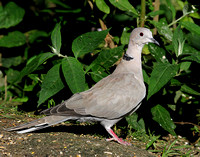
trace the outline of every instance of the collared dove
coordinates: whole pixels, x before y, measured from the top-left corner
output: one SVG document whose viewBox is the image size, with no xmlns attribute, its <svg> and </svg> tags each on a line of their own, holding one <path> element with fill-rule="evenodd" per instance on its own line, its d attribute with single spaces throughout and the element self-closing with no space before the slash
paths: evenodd
<svg viewBox="0 0 200 157">
<path fill-rule="evenodd" d="M 41 129 L 69 120 L 77 120 L 82 122 L 87 121 L 98 121 L 107 131 L 112 137 L 106 141 L 114 140 L 124 145 L 130 145 L 130 143 L 124 141 L 115 134 L 111 128 L 115 124 L 124 117 L 136 111 L 139 107 L 142 101 L 146 94 L 146 89 L 143 80 L 142 68 L 141 59 L 141 54 L 143 46 L 149 42 L 158 44 L 158 42 L 153 38 L 150 30 L 146 28 L 136 28 L 131 32 L 128 48 L 123 58 L 116 68 L 112 74 L 106 77 L 101 80 L 88 90 L 83 92 L 74 94 L 72 97 L 58 105 L 49 109 L 42 111 L 42 113 L 46 115 L 46 117 L 18 126 L 6 129 L 9 131 L 19 130 L 18 133 L 25 133 L 30 132 Z"/>
</svg>

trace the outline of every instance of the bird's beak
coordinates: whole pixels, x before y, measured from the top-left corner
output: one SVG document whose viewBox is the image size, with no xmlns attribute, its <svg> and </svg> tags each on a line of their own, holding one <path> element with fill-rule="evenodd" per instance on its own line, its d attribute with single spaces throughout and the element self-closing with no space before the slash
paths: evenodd
<svg viewBox="0 0 200 157">
<path fill-rule="evenodd" d="M 151 40 L 151 42 L 156 44 L 160 46 L 161 45 L 157 42 L 159 41 L 157 41 L 153 38 L 149 39 Z"/>
</svg>

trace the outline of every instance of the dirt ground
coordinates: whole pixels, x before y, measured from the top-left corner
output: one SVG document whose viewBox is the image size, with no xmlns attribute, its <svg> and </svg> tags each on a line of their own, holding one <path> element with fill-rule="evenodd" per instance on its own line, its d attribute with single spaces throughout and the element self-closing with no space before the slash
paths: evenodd
<svg viewBox="0 0 200 157">
<path fill-rule="evenodd" d="M 102 126 L 98 124 L 94 125 L 72 125 L 64 123 L 56 126 L 45 129 L 32 133 L 22 134 L 18 134 L 15 132 L 8 132 L 3 129 L 17 125 L 23 122 L 11 119 L 4 118 L 0 120 L 0 157 L 12 156 L 13 157 L 49 157 L 59 156 L 76 157 L 116 157 L 114 156 L 121 157 L 153 157 L 154 155 L 139 147 L 134 145 L 128 146 L 121 145 L 115 142 L 106 142 L 105 139 L 106 132 Z M 29 121 L 33 120 L 33 118 L 29 118 L 24 121 Z M 98 134 L 98 136 L 94 135 Z"/>
</svg>

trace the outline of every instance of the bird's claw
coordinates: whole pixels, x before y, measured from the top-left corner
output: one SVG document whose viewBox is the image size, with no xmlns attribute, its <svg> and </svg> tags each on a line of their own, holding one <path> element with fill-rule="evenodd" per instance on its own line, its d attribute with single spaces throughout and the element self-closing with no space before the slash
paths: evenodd
<svg viewBox="0 0 200 157">
<path fill-rule="evenodd" d="M 110 139 L 106 139 L 106 141 L 112 141 L 112 140 L 116 141 L 121 144 L 125 145 L 129 145 L 129 146 L 133 144 L 130 143 L 125 141 L 121 138 L 108 138 Z"/>
</svg>

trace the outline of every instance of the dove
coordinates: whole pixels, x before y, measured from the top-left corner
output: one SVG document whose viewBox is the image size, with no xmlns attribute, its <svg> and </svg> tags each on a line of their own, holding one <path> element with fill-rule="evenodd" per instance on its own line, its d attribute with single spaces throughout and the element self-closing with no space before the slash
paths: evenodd
<svg viewBox="0 0 200 157">
<path fill-rule="evenodd" d="M 126 145 L 131 145 L 131 144 L 118 137 L 111 128 L 115 124 L 119 121 L 124 117 L 133 113 L 140 107 L 141 103 L 144 98 L 146 94 L 146 88 L 143 80 L 142 65 L 141 57 L 142 49 L 145 44 L 151 43 L 160 44 L 153 38 L 152 33 L 149 29 L 140 27 L 134 29 L 131 33 L 129 42 L 127 50 L 124 55 L 122 59 L 113 72 L 113 73 L 102 79 L 89 89 L 85 91 L 72 95 L 69 99 L 64 101 L 60 104 L 46 110 L 42 111 L 42 114 L 46 115 L 45 117 L 32 121 L 31 122 L 7 129 L 7 131 L 17 131 L 17 133 L 26 133 L 45 128 L 68 120 L 74 120 L 82 122 L 99 122 L 106 130 L 110 134 L 111 138 L 106 141 L 110 141 L 114 140 L 121 144 Z"/>
</svg>

